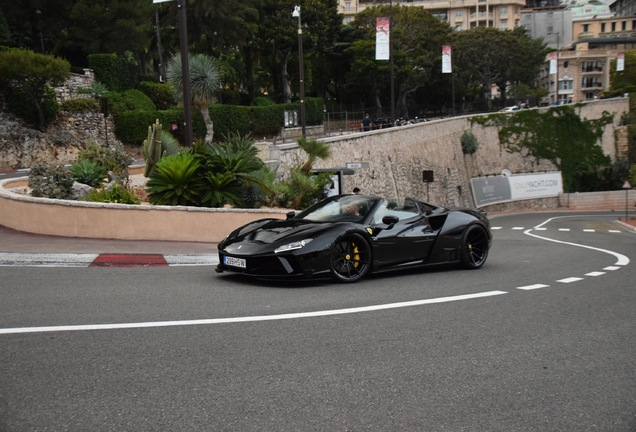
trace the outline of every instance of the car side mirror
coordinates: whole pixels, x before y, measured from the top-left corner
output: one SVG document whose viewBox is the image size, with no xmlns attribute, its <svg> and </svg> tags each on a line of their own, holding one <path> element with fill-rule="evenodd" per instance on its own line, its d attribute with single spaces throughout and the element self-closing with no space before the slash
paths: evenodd
<svg viewBox="0 0 636 432">
<path fill-rule="evenodd" d="M 295 211 L 291 211 L 286 213 L 286 220 L 288 220 L 294 218 L 296 214 Z"/>
<path fill-rule="evenodd" d="M 399 222 L 399 218 L 397 216 L 391 215 L 383 216 L 382 223 L 388 226 L 387 227 L 386 229 L 392 229 L 395 224 Z"/>
</svg>

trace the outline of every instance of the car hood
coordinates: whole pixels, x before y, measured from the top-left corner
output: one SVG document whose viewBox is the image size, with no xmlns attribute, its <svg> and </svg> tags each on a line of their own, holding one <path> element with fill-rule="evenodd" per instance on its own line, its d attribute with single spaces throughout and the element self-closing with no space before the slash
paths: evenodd
<svg viewBox="0 0 636 432">
<path fill-rule="evenodd" d="M 233 249 L 233 245 L 241 244 L 244 247 L 240 250 L 245 252 L 245 247 L 252 245 L 248 249 L 254 252 L 264 246 L 285 244 L 291 242 L 319 236 L 325 231 L 334 226 L 334 224 L 329 224 L 298 220 L 299 221 L 289 220 L 282 221 L 278 220 L 273 220 L 252 230 L 230 238 L 221 245 L 225 249 L 229 252 Z"/>
</svg>

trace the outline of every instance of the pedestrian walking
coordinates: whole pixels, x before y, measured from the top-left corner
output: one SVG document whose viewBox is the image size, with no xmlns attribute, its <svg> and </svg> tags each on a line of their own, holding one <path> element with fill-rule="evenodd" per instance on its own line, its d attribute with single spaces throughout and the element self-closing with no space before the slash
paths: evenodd
<svg viewBox="0 0 636 432">
<path fill-rule="evenodd" d="M 370 118 L 368 113 L 367 113 L 362 121 L 362 127 L 363 131 L 370 131 L 373 125 L 372 121 Z"/>
</svg>

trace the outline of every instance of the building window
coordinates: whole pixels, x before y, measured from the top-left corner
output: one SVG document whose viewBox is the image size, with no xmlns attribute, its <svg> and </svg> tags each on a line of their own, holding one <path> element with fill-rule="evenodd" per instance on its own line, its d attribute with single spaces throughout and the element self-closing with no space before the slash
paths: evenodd
<svg viewBox="0 0 636 432">
<path fill-rule="evenodd" d="M 634 21 L 632 21 L 632 29 L 635 30 L 636 30 L 636 20 Z"/>
<path fill-rule="evenodd" d="M 350 11 L 351 9 L 351 2 L 345 2 L 345 11 Z"/>
<path fill-rule="evenodd" d="M 611 31 L 614 32 L 616 31 L 616 24 L 617 23 L 613 22 L 611 24 Z"/>
<path fill-rule="evenodd" d="M 592 92 L 586 92 L 585 95 L 586 100 L 590 100 L 593 99 L 594 95 L 594 93 Z"/>
<path fill-rule="evenodd" d="M 345 17 L 344 20 L 344 24 L 348 24 L 352 22 L 352 17 Z"/>
<path fill-rule="evenodd" d="M 461 10 L 456 10 L 455 12 L 455 16 L 458 17 L 462 17 L 463 15 L 463 11 Z"/>
<path fill-rule="evenodd" d="M 559 81 L 559 90 L 572 90 L 573 88 L 573 80 L 562 80 L 564 81 Z"/>
<path fill-rule="evenodd" d="M 628 22 L 624 21 L 622 23 L 622 29 L 623 31 L 627 30 L 627 23 Z"/>
<path fill-rule="evenodd" d="M 547 17 L 550 18 L 554 17 L 553 16 L 553 12 L 552 11 L 548 11 L 547 13 Z"/>
<path fill-rule="evenodd" d="M 583 24 L 583 32 L 586 33 L 589 31 L 589 24 Z"/>
<path fill-rule="evenodd" d="M 507 27 L 507 21 L 504 20 L 500 22 L 500 28 L 502 29 L 506 29 Z"/>
<path fill-rule="evenodd" d="M 500 14 L 503 15 L 507 15 L 507 7 L 501 7 L 500 10 Z"/>
<path fill-rule="evenodd" d="M 515 7 L 515 14 L 519 14 L 519 7 Z"/>
<path fill-rule="evenodd" d="M 548 26 L 547 29 L 548 34 L 554 33 L 553 32 L 553 26 Z"/>
<path fill-rule="evenodd" d="M 457 31 L 462 31 L 463 28 L 462 25 L 458 25 L 453 28 Z"/>
<path fill-rule="evenodd" d="M 602 23 L 601 26 L 601 31 L 603 34 L 606 30 L 606 23 Z"/>
</svg>

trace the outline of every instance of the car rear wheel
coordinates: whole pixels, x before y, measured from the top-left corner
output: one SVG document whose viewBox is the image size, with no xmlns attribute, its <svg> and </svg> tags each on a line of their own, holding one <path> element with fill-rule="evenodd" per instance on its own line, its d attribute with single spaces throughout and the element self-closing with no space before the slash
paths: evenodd
<svg viewBox="0 0 636 432">
<path fill-rule="evenodd" d="M 347 283 L 354 282 L 362 278 L 369 272 L 371 265 L 371 248 L 364 238 L 358 234 L 350 234 L 337 241 L 332 251 L 331 260 L 331 273 L 333 278 L 338 281 Z"/>
<path fill-rule="evenodd" d="M 469 269 L 478 269 L 484 264 L 488 255 L 488 236 L 484 228 L 478 225 L 472 225 L 464 232 L 460 254 L 460 260 L 463 267 Z"/>
</svg>

